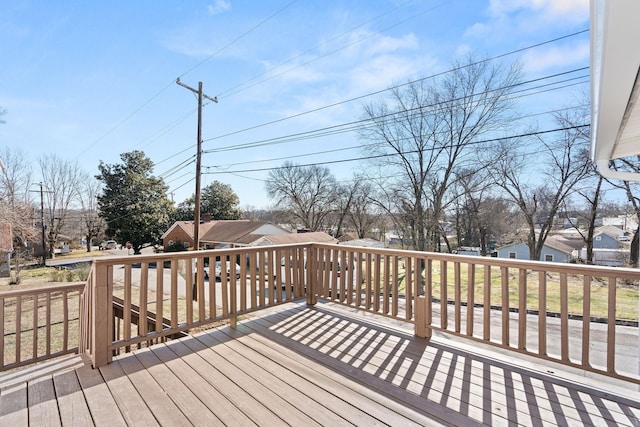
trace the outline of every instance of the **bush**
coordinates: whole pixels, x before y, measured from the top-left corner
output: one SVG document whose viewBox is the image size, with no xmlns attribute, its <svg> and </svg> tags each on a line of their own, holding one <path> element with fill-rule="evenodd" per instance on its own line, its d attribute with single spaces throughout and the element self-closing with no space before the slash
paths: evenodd
<svg viewBox="0 0 640 427">
<path fill-rule="evenodd" d="M 183 242 L 182 242 L 178 240 L 173 242 L 169 245 L 164 248 L 165 253 L 166 252 L 176 252 L 187 251 L 187 248 L 185 248 Z"/>
<path fill-rule="evenodd" d="M 67 282 L 86 281 L 88 277 L 91 268 L 89 264 L 83 264 L 75 268 L 70 269 L 64 268 L 57 268 L 51 271 L 50 276 L 50 281 L 55 282 Z"/>
</svg>

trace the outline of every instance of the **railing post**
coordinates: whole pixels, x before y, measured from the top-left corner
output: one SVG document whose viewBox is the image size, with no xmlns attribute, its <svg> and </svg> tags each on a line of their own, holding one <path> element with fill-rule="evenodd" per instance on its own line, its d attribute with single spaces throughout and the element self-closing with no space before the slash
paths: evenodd
<svg viewBox="0 0 640 427">
<path fill-rule="evenodd" d="M 97 263 L 93 271 L 94 276 L 92 281 L 93 289 L 92 291 L 90 329 L 92 349 L 91 350 L 91 357 L 93 368 L 98 368 L 106 365 L 112 361 L 112 355 L 109 349 L 113 327 L 112 303 L 110 296 L 111 267 L 103 264 Z"/>
<path fill-rule="evenodd" d="M 414 301 L 415 303 L 414 311 L 415 315 L 415 329 L 414 334 L 421 338 L 431 338 L 432 331 L 427 324 L 427 299 L 424 295 L 420 295 L 415 297 Z"/>
<path fill-rule="evenodd" d="M 317 302 L 317 298 L 315 290 L 316 288 L 316 282 L 318 275 L 316 270 L 318 263 L 316 262 L 317 256 L 317 249 L 312 243 L 306 248 L 307 254 L 305 273 L 305 282 L 307 301 L 307 306 L 314 306 Z"/>
</svg>

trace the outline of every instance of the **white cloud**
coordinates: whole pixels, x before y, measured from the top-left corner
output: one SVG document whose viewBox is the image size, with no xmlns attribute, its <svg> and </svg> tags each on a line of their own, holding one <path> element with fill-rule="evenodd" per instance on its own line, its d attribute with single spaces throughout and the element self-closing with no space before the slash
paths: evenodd
<svg viewBox="0 0 640 427">
<path fill-rule="evenodd" d="M 590 48 L 588 40 L 583 42 L 576 44 L 548 48 L 542 51 L 537 50 L 535 53 L 528 53 L 523 57 L 523 61 L 527 70 L 534 72 L 556 67 L 564 67 L 587 62 L 590 54 Z"/>
<path fill-rule="evenodd" d="M 214 4 L 213 5 L 209 5 L 207 8 L 208 13 L 212 15 L 216 15 L 227 11 L 231 9 L 231 3 L 225 0 L 216 0 Z"/>
<path fill-rule="evenodd" d="M 489 13 L 493 19 L 500 19 L 505 17 L 505 15 L 527 15 L 538 19 L 542 22 L 555 21 L 553 22 L 576 23 L 582 22 L 589 19 L 589 0 L 491 0 L 489 8 Z"/>
</svg>

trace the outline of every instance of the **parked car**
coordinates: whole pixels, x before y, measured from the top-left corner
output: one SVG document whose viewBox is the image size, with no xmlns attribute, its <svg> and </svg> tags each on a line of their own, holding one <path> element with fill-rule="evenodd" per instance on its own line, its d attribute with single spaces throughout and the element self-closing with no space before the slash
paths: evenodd
<svg viewBox="0 0 640 427">
<path fill-rule="evenodd" d="M 222 268 L 221 261 L 215 261 L 215 274 L 216 280 L 221 280 Z M 226 261 L 226 270 L 227 278 L 230 278 L 232 269 L 230 261 Z M 235 266 L 235 278 L 238 279 L 240 278 L 240 265 L 236 263 Z M 205 275 L 205 279 L 209 279 L 209 267 L 205 265 L 204 269 Z"/>
<path fill-rule="evenodd" d="M 114 240 L 103 240 L 100 244 L 99 249 L 101 250 L 105 250 L 116 249 L 117 247 L 117 242 Z"/>
</svg>

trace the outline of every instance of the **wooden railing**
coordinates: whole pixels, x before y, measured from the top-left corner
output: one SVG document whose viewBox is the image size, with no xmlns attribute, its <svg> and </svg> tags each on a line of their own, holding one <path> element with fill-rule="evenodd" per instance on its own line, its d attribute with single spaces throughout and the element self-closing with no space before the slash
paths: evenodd
<svg viewBox="0 0 640 427">
<path fill-rule="evenodd" d="M 85 283 L 58 284 L 45 287 L 13 290 L 0 292 L 0 371 L 42 361 L 65 354 L 78 352 L 78 335 L 80 320 L 80 302 Z"/>
<path fill-rule="evenodd" d="M 133 347 L 147 345 L 196 328 L 201 328 L 217 322 L 228 321 L 235 325 L 238 316 L 268 307 L 300 299 L 306 298 L 304 286 L 307 272 L 304 267 L 283 269 L 284 260 L 305 259 L 308 245 L 281 247 L 269 247 L 170 253 L 146 256 L 131 256 L 94 260 L 83 307 L 87 314 L 81 347 L 90 357 L 94 366 L 102 366 L 110 361 L 114 353 Z M 216 262 L 222 267 L 220 276 L 216 277 Z M 122 312 L 121 319 L 114 310 L 114 301 L 117 301 L 117 312 Z"/>
<path fill-rule="evenodd" d="M 640 271 L 635 269 L 515 260 L 486 257 L 393 250 L 366 249 L 353 247 L 313 244 L 312 249 L 315 265 L 316 297 L 372 313 L 413 323 L 418 336 L 430 338 L 435 331 L 493 345 L 508 350 L 639 383 L 640 338 L 638 328 Z"/>
<path fill-rule="evenodd" d="M 76 292 L 80 300 L 79 351 L 88 355 L 94 366 L 103 366 L 118 352 L 149 344 L 218 322 L 227 321 L 234 325 L 239 316 L 279 304 L 304 299 L 309 304 L 328 301 L 355 309 L 413 324 L 417 336 L 430 337 L 435 333 L 443 333 L 499 347 L 503 349 L 639 383 L 638 368 L 638 287 L 640 272 L 634 269 L 590 266 L 384 249 L 371 249 L 338 245 L 303 244 L 95 259 L 85 291 L 73 284 L 66 292 Z M 1 295 L 4 314 L 3 362 L 5 366 L 18 366 L 32 360 L 20 355 L 22 350 L 10 350 L 17 356 L 7 362 L 6 343 L 11 340 L 11 322 L 29 324 L 19 317 L 34 309 L 23 300 L 35 290 Z M 47 337 L 53 335 L 52 323 L 72 323 L 73 315 L 67 314 L 62 320 L 38 323 L 37 331 L 45 327 Z M 60 351 L 51 349 L 38 352 L 37 360 Z M 216 280 L 215 261 L 222 264 L 222 274 Z M 9 307 L 19 294 L 15 318 Z M 29 331 L 18 332 L 22 348 Z M 52 295 L 64 288 L 51 290 L 37 289 L 45 295 Z M 52 296 L 37 299 L 48 307 Z M 61 351 L 66 352 L 75 350 L 67 345 Z M 231 268 L 227 276 L 227 261 Z M 39 317 L 43 309 L 36 308 Z"/>
</svg>

